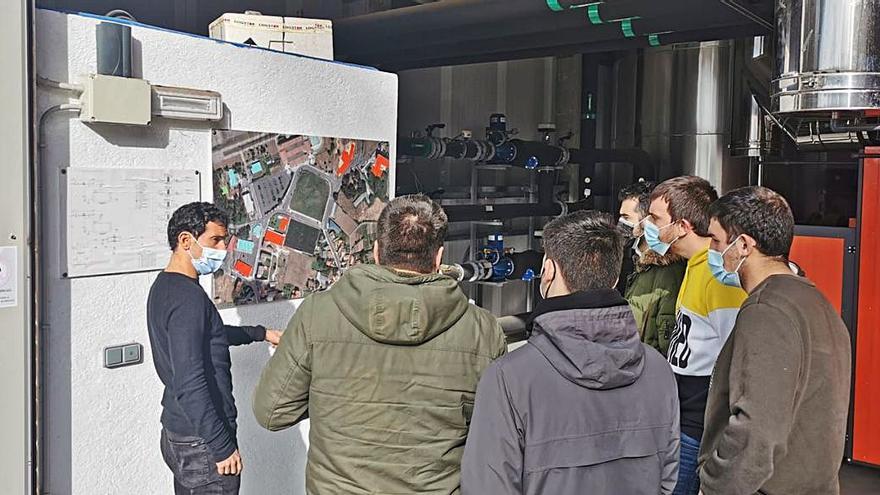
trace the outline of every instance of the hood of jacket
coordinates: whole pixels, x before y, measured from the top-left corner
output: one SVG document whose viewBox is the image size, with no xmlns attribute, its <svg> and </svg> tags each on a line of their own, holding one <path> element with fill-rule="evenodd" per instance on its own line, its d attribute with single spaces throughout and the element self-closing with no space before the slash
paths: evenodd
<svg viewBox="0 0 880 495">
<path fill-rule="evenodd" d="M 399 272 L 386 267 L 362 263 L 351 268 L 334 285 L 333 290 L 328 291 L 344 317 L 362 333 L 378 342 L 401 345 L 418 345 L 446 331 L 462 318 L 470 304 L 454 279 L 438 274 L 415 275 Z"/>
<path fill-rule="evenodd" d="M 542 301 L 530 317 L 533 323 L 533 335 L 528 341 L 539 350 L 558 373 L 568 380 L 582 387 L 593 389 L 614 389 L 632 384 L 641 376 L 645 365 L 645 349 L 639 338 L 635 320 L 627 303 L 615 289 L 601 289 L 575 293 Z"/>
</svg>

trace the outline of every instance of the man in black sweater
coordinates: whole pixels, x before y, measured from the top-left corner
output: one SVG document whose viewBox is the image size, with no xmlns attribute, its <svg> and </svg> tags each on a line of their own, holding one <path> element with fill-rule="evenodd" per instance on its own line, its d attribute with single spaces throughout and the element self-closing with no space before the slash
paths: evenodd
<svg viewBox="0 0 880 495">
<path fill-rule="evenodd" d="M 164 386 L 161 443 L 162 456 L 174 475 L 175 493 L 191 495 L 212 494 L 235 495 L 239 492 L 242 463 L 236 440 L 236 408 L 233 397 L 229 345 L 240 345 L 264 340 L 277 345 L 281 333 L 261 326 L 239 327 L 225 325 L 213 303 L 198 282 L 198 276 L 211 274 L 221 267 L 226 254 L 227 214 L 210 203 L 190 203 L 174 212 L 168 224 L 168 239 L 172 254 L 167 268 L 159 274 L 150 291 L 147 306 L 147 322 L 155 368 Z"/>
<path fill-rule="evenodd" d="M 787 260 L 793 237 L 794 218 L 785 198 L 763 186 L 734 190 L 711 205 L 709 231 L 713 239 L 708 260 L 714 276 L 723 284 L 743 287 L 748 293 L 730 336 L 717 359 L 708 398 L 700 458 L 702 490 L 705 495 L 725 495 L 762 493 L 784 495 L 839 494 L 838 471 L 843 455 L 850 393 L 851 353 L 849 333 L 838 312 L 809 279 L 795 275 Z"/>
</svg>

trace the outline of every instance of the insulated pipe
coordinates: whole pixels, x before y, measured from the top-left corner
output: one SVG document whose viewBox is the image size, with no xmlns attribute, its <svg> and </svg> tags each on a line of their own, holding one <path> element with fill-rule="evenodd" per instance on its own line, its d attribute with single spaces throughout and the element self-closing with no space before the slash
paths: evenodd
<svg viewBox="0 0 880 495">
<path fill-rule="evenodd" d="M 449 158 L 516 166 L 529 169 L 561 166 L 569 161 L 569 151 L 565 148 L 538 142 L 515 139 L 506 141 L 497 146 L 486 140 L 436 138 L 432 137 L 398 137 L 398 155 L 421 157 L 430 159 Z"/>
<path fill-rule="evenodd" d="M 503 38 L 508 45 L 525 46 L 537 44 L 563 44 L 575 40 L 617 37 L 622 39 L 627 31 L 635 33 L 685 30 L 689 21 L 693 24 L 694 16 L 687 16 L 687 12 L 697 8 L 693 0 L 684 0 L 675 4 L 679 8 L 668 8 L 660 12 L 627 17 L 629 26 L 623 22 L 593 24 L 585 12 L 575 16 L 550 16 L 548 20 L 536 21 L 533 17 L 517 18 L 493 23 L 489 26 L 460 27 L 456 26 L 430 33 L 420 33 L 416 36 L 399 37 L 395 30 L 368 43 L 363 43 L 362 38 L 359 43 L 338 44 L 340 55 L 350 57 L 370 53 L 384 53 L 405 47 L 409 49 L 439 49 L 443 46 L 468 44 L 473 48 L 483 48 L 473 45 L 499 41 Z M 707 21 L 699 25 L 710 25 L 722 20 L 729 23 L 743 23 L 743 19 L 735 13 L 716 4 L 700 6 L 702 15 L 696 20 Z"/>
<path fill-rule="evenodd" d="M 579 26 L 572 28 L 557 26 L 532 33 L 490 36 L 478 31 L 466 33 L 460 36 L 446 36 L 431 38 L 421 37 L 409 43 L 398 43 L 393 46 L 383 46 L 370 45 L 359 53 L 346 54 L 346 60 L 362 62 L 387 60 L 404 61 L 424 58 L 428 55 L 450 57 L 463 56 L 528 49 L 552 48 L 612 40 L 619 42 L 628 38 L 637 38 L 654 33 L 698 30 L 744 24 L 742 19 L 733 12 L 717 7 L 704 15 L 690 16 L 674 15 L 650 18 L 635 19 L 622 23 L 615 23 L 596 26 Z"/>
<path fill-rule="evenodd" d="M 728 27 L 661 34 L 653 36 L 610 40 L 592 43 L 533 49 L 529 48 L 495 53 L 471 53 L 467 55 L 453 57 L 449 56 L 427 54 L 422 58 L 410 60 L 399 60 L 391 58 L 373 61 L 367 60 L 361 62 L 387 70 L 396 71 L 419 68 L 524 59 L 551 56 L 569 56 L 569 55 L 641 48 L 687 42 L 706 41 L 722 39 L 732 39 L 766 34 L 764 29 L 754 24 L 740 24 Z"/>
<path fill-rule="evenodd" d="M 398 137 L 397 155 L 402 157 L 407 156 L 435 159 L 445 158 L 466 159 L 474 161 L 490 161 L 494 159 L 494 163 L 504 164 L 531 169 L 538 168 L 560 167 L 568 163 L 574 163 L 582 165 L 604 162 L 624 162 L 633 164 L 635 175 L 648 179 L 656 178 L 657 174 L 653 159 L 647 152 L 638 148 L 610 149 L 568 149 L 539 142 L 514 139 L 501 144 L 497 148 L 501 149 L 509 146 L 514 150 L 510 159 L 502 161 L 485 150 L 495 150 L 496 147 L 487 141 L 479 140 L 455 140 L 431 137 L 414 138 Z M 539 203 L 546 205 L 553 204 L 552 189 L 555 182 L 555 171 L 538 171 L 538 191 Z M 542 196 L 550 190 L 551 197 Z"/>
<path fill-rule="evenodd" d="M 334 21 L 334 33 L 336 48 L 342 53 L 348 53 L 349 48 L 356 51 L 362 48 L 364 39 L 371 39 L 370 45 L 405 41 L 411 41 L 410 37 L 415 33 L 421 37 L 438 33 L 451 34 L 458 30 L 503 33 L 514 33 L 536 28 L 542 24 L 565 22 L 585 26 L 634 17 L 651 17 L 705 7 L 705 0 L 679 0 L 675 2 L 662 2 L 654 0 L 617 0 L 613 2 L 555 2 L 561 10 L 555 11 L 550 2 L 537 0 L 447 0 L 424 5 L 397 9 Z M 584 8 L 570 8 L 587 4 Z"/>
<path fill-rule="evenodd" d="M 510 344 L 528 339 L 531 332 L 530 313 L 523 313 L 521 314 L 505 316 L 496 318 L 505 335 L 507 343 Z"/>
<path fill-rule="evenodd" d="M 563 213 L 565 209 L 563 203 L 558 203 L 547 205 L 541 205 L 537 203 L 522 203 L 520 204 L 482 205 L 445 205 L 443 208 L 450 222 L 488 221 L 515 218 L 523 218 L 535 216 L 557 216 Z"/>
<path fill-rule="evenodd" d="M 465 205 L 454 205 L 442 206 L 450 222 L 482 221 L 545 216 L 557 216 L 566 212 L 568 206 L 563 203 L 556 201 L 554 192 L 557 170 L 544 170 L 538 172 L 537 181 L 537 193 L 538 201 L 534 203 L 506 204 L 495 205 L 487 204 Z"/>
</svg>

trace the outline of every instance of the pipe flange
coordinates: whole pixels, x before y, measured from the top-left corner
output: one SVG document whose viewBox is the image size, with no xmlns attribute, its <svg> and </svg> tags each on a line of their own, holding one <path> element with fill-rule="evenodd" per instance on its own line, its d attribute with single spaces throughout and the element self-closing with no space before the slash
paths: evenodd
<svg viewBox="0 0 880 495">
<path fill-rule="evenodd" d="M 432 149 L 427 158 L 434 160 L 442 158 L 445 154 L 446 150 L 446 142 L 442 138 L 431 137 L 427 139 L 429 139 L 432 145 Z"/>
<path fill-rule="evenodd" d="M 568 214 L 568 205 L 566 202 L 562 201 L 555 197 L 554 202 L 559 205 L 560 205 L 560 214 L 557 216 L 560 217 L 564 216 Z"/>
<path fill-rule="evenodd" d="M 569 163 L 570 159 L 570 152 L 567 148 L 563 147 L 558 147 L 561 151 L 560 157 L 556 164 L 557 167 L 561 167 Z"/>
</svg>

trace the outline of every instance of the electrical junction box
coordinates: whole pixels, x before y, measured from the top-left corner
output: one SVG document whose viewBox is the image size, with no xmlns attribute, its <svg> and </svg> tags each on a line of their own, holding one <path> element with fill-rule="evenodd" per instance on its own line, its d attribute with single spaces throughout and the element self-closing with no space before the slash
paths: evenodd
<svg viewBox="0 0 880 495">
<path fill-rule="evenodd" d="M 93 123 L 122 124 L 129 125 L 149 125 L 151 121 L 152 92 L 150 83 L 141 79 L 92 74 L 87 77 L 83 84 L 84 90 L 81 96 L 82 109 L 79 118 L 84 122 Z"/>
<path fill-rule="evenodd" d="M 283 52 L 304 55 L 327 60 L 333 60 L 333 29 L 331 20 L 270 16 L 264 16 L 257 12 L 249 11 L 243 14 L 233 13 L 224 14 L 209 25 L 209 34 L 211 38 L 266 48 Z"/>
</svg>

